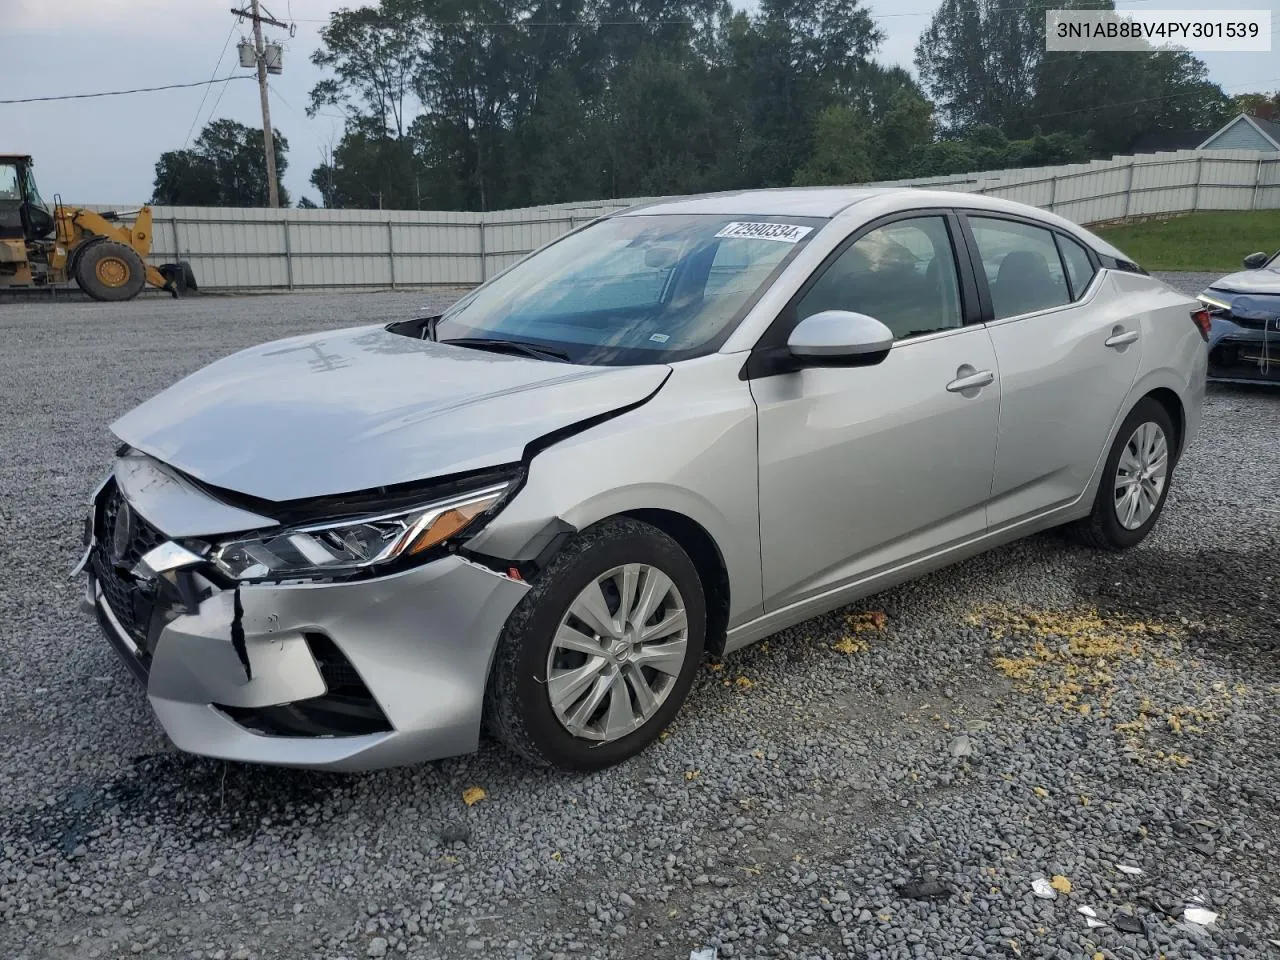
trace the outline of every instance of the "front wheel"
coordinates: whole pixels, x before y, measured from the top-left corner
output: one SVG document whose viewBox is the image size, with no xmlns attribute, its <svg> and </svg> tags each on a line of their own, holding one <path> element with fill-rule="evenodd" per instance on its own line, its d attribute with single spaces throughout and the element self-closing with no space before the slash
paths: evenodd
<svg viewBox="0 0 1280 960">
<path fill-rule="evenodd" d="M 1175 433 L 1168 413 L 1162 405 L 1149 398 L 1143 398 L 1122 424 L 1107 458 L 1091 515 L 1074 525 L 1073 531 L 1084 544 L 1104 549 L 1122 550 L 1136 545 L 1146 537 L 1160 516 L 1167 496 L 1173 468 Z"/>
<path fill-rule="evenodd" d="M 102 240 L 92 243 L 80 256 L 76 265 L 75 278 L 80 288 L 92 298 L 102 301 L 123 301 L 131 299 L 139 293 L 145 284 L 145 267 L 141 258 L 132 248 L 118 242 Z"/>
<path fill-rule="evenodd" d="M 540 576 L 509 619 L 499 643 L 486 696 L 486 728 L 520 755 L 540 764 L 581 771 L 601 769 L 635 756 L 657 737 L 683 704 L 704 651 L 706 623 L 705 598 L 696 568 L 681 547 L 661 530 L 631 518 L 614 518 L 577 534 Z"/>
</svg>

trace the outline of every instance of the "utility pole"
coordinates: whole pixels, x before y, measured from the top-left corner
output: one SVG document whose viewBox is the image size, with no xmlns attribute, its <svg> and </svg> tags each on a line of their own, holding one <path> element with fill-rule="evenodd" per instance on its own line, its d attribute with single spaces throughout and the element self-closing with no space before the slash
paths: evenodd
<svg viewBox="0 0 1280 960">
<path fill-rule="evenodd" d="M 288 24 L 283 23 L 268 15 L 263 15 L 260 8 L 260 0 L 250 0 L 250 10 L 232 8 L 232 13 L 253 20 L 254 48 L 263 122 L 264 153 L 268 186 L 268 203 L 271 208 L 279 208 L 278 184 L 273 131 L 270 116 L 267 60 L 262 31 L 262 22 L 288 29 Z"/>
<path fill-rule="evenodd" d="M 279 208 L 279 202 L 273 132 L 270 117 L 266 62 L 262 32 L 259 0 L 252 0 L 254 37 L 263 124 L 264 147 L 268 185 L 268 203 L 271 208 Z"/>
</svg>

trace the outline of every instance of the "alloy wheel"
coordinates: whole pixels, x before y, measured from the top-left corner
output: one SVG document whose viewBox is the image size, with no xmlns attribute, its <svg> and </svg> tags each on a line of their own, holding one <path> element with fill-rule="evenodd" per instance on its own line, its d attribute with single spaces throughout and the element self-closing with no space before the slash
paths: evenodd
<svg viewBox="0 0 1280 960">
<path fill-rule="evenodd" d="M 616 741 L 640 728 L 658 711 L 673 689 L 685 663 L 689 637 L 685 601 L 671 579 L 658 568 L 647 564 L 627 564 L 607 570 L 579 593 L 559 623 L 548 655 L 546 687 L 554 715 L 572 736 L 604 742 Z"/>
<path fill-rule="evenodd" d="M 1114 484 L 1115 510 L 1118 521 L 1126 530 L 1135 530 L 1143 526 L 1155 512 L 1167 481 L 1169 460 L 1168 444 L 1164 431 L 1158 424 L 1148 421 L 1139 425 L 1127 441 L 1119 460 Z"/>
</svg>

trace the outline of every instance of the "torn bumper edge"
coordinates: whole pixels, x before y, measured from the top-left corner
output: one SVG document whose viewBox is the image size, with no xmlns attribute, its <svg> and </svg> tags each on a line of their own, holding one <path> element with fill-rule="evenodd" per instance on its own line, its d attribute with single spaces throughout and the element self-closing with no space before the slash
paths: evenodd
<svg viewBox="0 0 1280 960">
<path fill-rule="evenodd" d="M 467 753 L 478 747 L 485 689 L 494 649 L 507 618 L 529 586 L 455 555 L 385 578 L 336 584 L 242 585 L 239 590 L 245 650 L 252 667 L 250 680 L 231 640 L 236 590 L 219 591 L 202 602 L 196 613 L 177 616 L 160 632 L 148 673 L 138 660 L 136 646 L 115 620 L 90 575 L 86 603 L 100 612 L 99 622 L 115 649 L 145 681 L 148 698 L 167 735 L 181 750 L 222 759 L 341 771 L 373 769 Z M 325 634 L 349 660 L 390 722 L 391 731 L 360 735 L 309 737 L 263 735 L 242 727 L 216 706 L 256 708 L 290 703 L 324 694 L 326 685 L 303 634 Z"/>
</svg>

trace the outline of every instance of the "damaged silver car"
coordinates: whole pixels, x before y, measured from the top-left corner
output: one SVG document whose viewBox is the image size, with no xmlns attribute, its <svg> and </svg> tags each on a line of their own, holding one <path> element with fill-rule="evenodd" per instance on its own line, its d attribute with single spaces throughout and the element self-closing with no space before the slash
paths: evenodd
<svg viewBox="0 0 1280 960">
<path fill-rule="evenodd" d="M 1116 550 L 1137 544 L 1158 520 L 1178 458 L 1199 427 L 1208 315 L 1094 235 L 1058 217 L 1004 200 L 915 190 L 821 189 L 746 192 L 658 202 L 597 221 L 566 235 L 475 290 L 440 316 L 309 335 L 247 349 L 196 372 L 112 424 L 122 446 L 86 520 L 86 606 L 140 682 L 168 736 L 184 751 L 236 760 L 351 771 L 471 752 L 485 730 L 533 761 L 571 769 L 597 769 L 633 756 L 656 738 L 681 706 L 704 656 L 726 654 L 794 623 L 1012 539 L 1067 523 L 1088 543 Z"/>
</svg>

